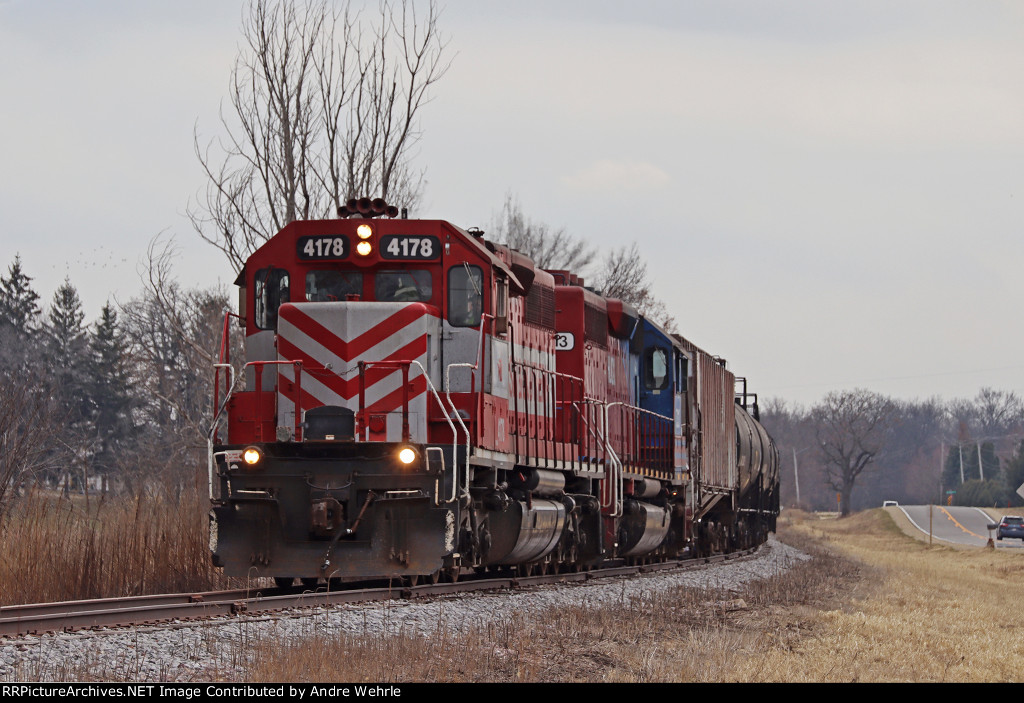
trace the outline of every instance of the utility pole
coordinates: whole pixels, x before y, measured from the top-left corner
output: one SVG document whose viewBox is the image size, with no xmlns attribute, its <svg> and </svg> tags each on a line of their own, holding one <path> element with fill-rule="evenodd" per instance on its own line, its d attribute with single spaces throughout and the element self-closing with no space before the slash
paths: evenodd
<svg viewBox="0 0 1024 703">
<path fill-rule="evenodd" d="M 801 504 L 800 499 L 799 483 L 798 472 L 797 451 L 794 446 L 793 450 L 794 472 L 794 476 L 796 492 L 796 501 L 798 507 Z"/>
</svg>

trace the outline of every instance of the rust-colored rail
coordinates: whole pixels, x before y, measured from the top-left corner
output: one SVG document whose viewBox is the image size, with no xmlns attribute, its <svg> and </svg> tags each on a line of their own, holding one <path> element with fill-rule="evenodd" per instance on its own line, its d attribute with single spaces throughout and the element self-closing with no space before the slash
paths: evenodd
<svg viewBox="0 0 1024 703">
<path fill-rule="evenodd" d="M 277 588 L 232 590 L 189 594 L 173 594 L 6 606 L 0 608 L 0 637 L 107 627 L 122 627 L 229 615 L 265 613 L 290 609 L 347 603 L 419 598 L 484 590 L 508 590 L 537 585 L 579 582 L 594 579 L 633 575 L 671 569 L 696 569 L 713 562 L 738 559 L 753 554 L 756 550 L 696 559 L 677 560 L 641 565 L 619 565 L 590 571 L 530 576 L 499 576 L 449 583 L 399 587 L 356 588 L 349 590 L 331 590 L 303 591 Z"/>
</svg>

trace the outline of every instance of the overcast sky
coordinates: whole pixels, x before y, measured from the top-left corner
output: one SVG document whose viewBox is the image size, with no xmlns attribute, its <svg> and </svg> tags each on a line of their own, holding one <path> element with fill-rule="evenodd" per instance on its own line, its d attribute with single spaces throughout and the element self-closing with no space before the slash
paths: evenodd
<svg viewBox="0 0 1024 703">
<path fill-rule="evenodd" d="M 685 337 L 729 362 L 761 394 L 810 404 L 831 390 L 861 386 L 902 398 L 974 396 L 982 385 L 1024 393 L 1024 325 L 1021 321 L 1024 205 L 1024 4 L 1012 0 L 843 2 L 750 0 L 579 2 L 448 0 L 441 21 L 453 62 L 424 112 L 414 164 L 426 169 L 428 184 L 421 216 L 486 227 L 511 191 L 529 216 L 606 248 L 638 241 L 655 283 Z M 195 235 L 184 212 L 204 183 L 193 149 L 193 129 L 212 139 L 239 40 L 243 1 L 0 0 L 0 267 L 5 272 L 18 252 L 46 307 L 65 275 L 78 287 L 91 322 L 107 298 L 125 301 L 140 290 L 138 268 L 150 239 L 162 232 L 178 246 L 177 275 L 186 286 L 228 284 L 234 278 L 226 258 Z"/>
</svg>

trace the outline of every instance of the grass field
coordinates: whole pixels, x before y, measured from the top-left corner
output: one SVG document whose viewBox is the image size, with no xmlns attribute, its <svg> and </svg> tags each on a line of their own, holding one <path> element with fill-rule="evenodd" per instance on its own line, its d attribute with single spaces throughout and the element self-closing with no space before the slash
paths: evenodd
<svg viewBox="0 0 1024 703">
<path fill-rule="evenodd" d="M 907 536 L 879 509 L 840 520 L 821 521 L 798 515 L 788 519 L 786 531 L 811 537 L 825 548 L 863 566 L 865 576 L 853 583 L 842 603 L 807 615 L 808 636 L 801 637 L 792 649 L 772 648 L 763 652 L 766 680 L 807 681 L 854 681 L 991 682 L 1024 680 L 1024 613 L 1020 606 L 1024 577 L 1024 555 L 1017 550 L 961 549 L 928 545 Z"/>
<path fill-rule="evenodd" d="M 25 496 L 0 522 L 0 605 L 175 592 L 209 590 L 226 586 L 227 580 L 213 567 L 209 558 L 207 516 L 209 502 L 206 496 L 188 491 L 175 500 L 157 496 L 139 496 L 105 499 L 94 497 L 88 504 L 78 496 L 66 498 L 57 493 L 38 491 Z"/>
<path fill-rule="evenodd" d="M 1024 616 L 1019 605 L 1024 576 L 1024 554 L 981 549 L 965 551 L 923 544 L 903 533 L 881 509 L 838 520 L 797 513 L 785 514 L 780 526 L 780 538 L 816 556 L 780 576 L 731 593 L 688 589 L 662 594 L 653 606 L 610 610 L 581 609 L 534 613 L 463 636 L 428 641 L 414 637 L 369 635 L 337 641 L 314 640 L 283 647 L 267 642 L 249 676 L 254 680 L 472 681 L 757 682 L 999 682 L 1024 680 Z"/>
<path fill-rule="evenodd" d="M 325 639 L 314 634 L 292 643 L 246 636 L 218 655 L 225 661 L 249 661 L 243 681 L 611 682 L 1015 682 L 1024 681 L 1024 613 L 1020 606 L 1024 577 L 1024 550 L 959 549 L 922 542 L 903 533 L 884 510 L 877 509 L 838 519 L 788 511 L 780 519 L 779 538 L 814 556 L 780 575 L 730 592 L 685 587 L 655 595 L 653 603 L 626 602 L 614 608 L 583 607 L 516 614 L 461 635 L 442 631 L 431 637 L 369 632 Z M 61 597 L 138 592 L 158 582 L 186 588 L 216 586 L 217 573 L 209 567 L 202 529 L 182 530 L 181 525 L 205 520 L 199 501 L 170 506 L 148 500 L 95 507 L 90 515 L 70 505 L 39 502 L 4 525 L 0 581 L 9 602 L 57 597 L 59 583 L 66 589 Z M 32 671 L 32 678 L 81 680 L 110 677 L 104 672 L 79 669 L 69 662 L 58 672 Z M 211 667 L 206 673 L 213 679 L 236 677 Z"/>
</svg>

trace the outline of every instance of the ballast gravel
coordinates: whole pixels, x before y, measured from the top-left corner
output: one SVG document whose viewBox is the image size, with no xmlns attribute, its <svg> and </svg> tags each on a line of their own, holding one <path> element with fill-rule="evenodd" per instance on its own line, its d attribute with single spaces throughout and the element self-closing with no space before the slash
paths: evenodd
<svg viewBox="0 0 1024 703">
<path fill-rule="evenodd" d="M 72 680 L 88 671 L 91 678 L 152 682 L 233 681 L 244 680 L 248 655 L 259 644 L 274 643 L 284 644 L 318 635 L 404 633 L 430 635 L 439 631 L 457 632 L 522 613 L 560 607 L 597 607 L 648 598 L 655 592 L 678 586 L 732 588 L 779 573 L 809 556 L 771 537 L 753 558 L 711 564 L 698 570 L 657 572 L 638 576 L 595 580 L 583 583 L 533 587 L 510 592 L 478 593 L 434 598 L 428 601 L 404 600 L 303 609 L 262 616 L 238 616 L 156 626 L 0 638 L 0 681 Z"/>
</svg>

